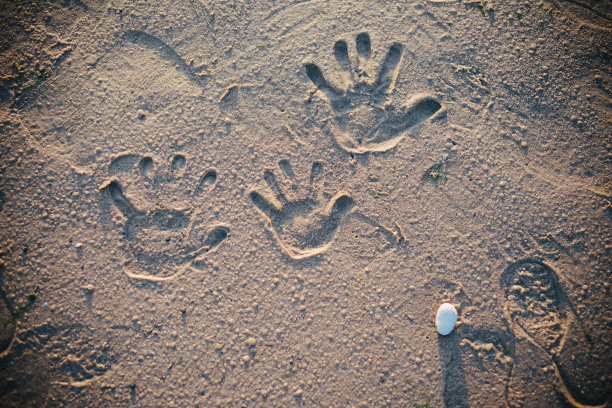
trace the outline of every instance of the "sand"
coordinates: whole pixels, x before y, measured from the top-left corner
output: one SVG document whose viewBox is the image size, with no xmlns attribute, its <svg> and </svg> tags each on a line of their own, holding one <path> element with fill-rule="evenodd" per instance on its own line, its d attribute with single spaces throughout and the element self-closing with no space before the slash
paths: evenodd
<svg viewBox="0 0 612 408">
<path fill-rule="evenodd" d="M 610 310 L 612 197 L 611 78 L 612 3 L 606 0 L 484 1 L 195 1 L 70 0 L 38 2 L 7 0 L 0 11 L 0 135 L 0 405 L 10 407 L 256 407 L 525 407 L 604 406 L 612 391 L 612 314 Z M 442 302 L 451 302 L 460 313 L 456 328 L 448 337 L 436 334 L 434 313 Z"/>
</svg>

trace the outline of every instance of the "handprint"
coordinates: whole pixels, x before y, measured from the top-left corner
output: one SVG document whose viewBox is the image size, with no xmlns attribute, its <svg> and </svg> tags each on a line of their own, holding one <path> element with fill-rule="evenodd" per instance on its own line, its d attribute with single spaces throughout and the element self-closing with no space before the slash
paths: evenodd
<svg viewBox="0 0 612 408">
<path fill-rule="evenodd" d="M 172 197 L 174 192 L 186 193 L 186 199 L 155 199 L 150 208 L 138 208 L 127 198 L 119 181 L 113 178 L 102 188 L 107 192 L 116 208 L 123 214 L 125 221 L 123 230 L 124 248 L 129 255 L 128 265 L 123 269 L 130 278 L 160 282 L 169 280 L 178 276 L 191 266 L 198 266 L 210 251 L 216 248 L 229 235 L 229 227 L 219 223 L 206 228 L 194 219 L 195 208 L 186 205 L 191 203 L 206 190 L 210 190 L 216 181 L 216 172 L 210 171 L 197 180 L 181 173 L 186 161 L 183 155 L 175 155 L 168 171 L 153 172 L 154 161 L 149 157 L 143 157 L 138 163 L 141 185 L 152 184 L 156 186 L 170 184 L 179 187 L 165 186 L 165 197 Z M 118 163 L 136 169 L 135 165 L 129 166 L 130 162 L 137 161 L 138 155 L 121 156 L 112 163 L 109 172 L 114 173 Z"/>
<path fill-rule="evenodd" d="M 337 142 L 344 150 L 354 153 L 379 152 L 392 149 L 402 140 L 409 128 L 419 124 L 432 116 L 441 109 L 440 103 L 432 96 L 425 94 L 415 95 L 403 105 L 398 107 L 391 101 L 390 95 L 394 86 L 403 52 L 403 46 L 395 42 L 390 48 L 378 76 L 375 81 L 370 73 L 372 65 L 370 36 L 366 33 L 362 33 L 356 36 L 357 61 L 350 61 L 346 41 L 340 40 L 334 44 L 334 55 L 341 69 L 341 75 L 346 85 L 344 88 L 339 88 L 327 82 L 318 66 L 310 63 L 305 65 L 307 76 L 326 97 L 331 105 L 334 115 L 334 132 Z"/>
<path fill-rule="evenodd" d="M 316 184 L 321 178 L 323 171 L 322 163 L 314 163 L 311 170 L 310 181 L 306 191 L 299 198 L 291 194 L 295 189 L 288 189 L 286 194 L 282 189 L 273 173 L 267 169 L 264 173 L 264 179 L 275 195 L 275 199 L 268 199 L 255 191 L 250 192 L 250 197 L 254 205 L 263 213 L 270 223 L 272 232 L 281 247 L 291 258 L 296 260 L 308 258 L 322 253 L 329 248 L 339 227 L 345 218 L 351 211 L 354 205 L 354 200 L 347 194 L 343 192 L 338 193 L 325 205 L 321 201 L 320 192 Z M 282 160 L 279 165 L 285 176 L 289 179 L 295 178 L 288 161 Z"/>
</svg>

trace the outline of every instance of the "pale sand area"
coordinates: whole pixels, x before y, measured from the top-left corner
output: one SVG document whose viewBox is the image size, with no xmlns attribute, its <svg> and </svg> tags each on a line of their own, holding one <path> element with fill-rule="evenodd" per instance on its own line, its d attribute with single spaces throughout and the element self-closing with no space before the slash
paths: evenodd
<svg viewBox="0 0 612 408">
<path fill-rule="evenodd" d="M 247 407 L 529 407 L 604 406 L 612 384 L 610 288 L 612 198 L 611 75 L 611 1 L 340 1 L 12 1 L 4 2 L 1 16 L 0 161 L 0 405 L 11 407 Z M 433 325 L 437 307 L 446 300 L 457 307 L 460 322 L 450 336 L 438 336 Z"/>
</svg>

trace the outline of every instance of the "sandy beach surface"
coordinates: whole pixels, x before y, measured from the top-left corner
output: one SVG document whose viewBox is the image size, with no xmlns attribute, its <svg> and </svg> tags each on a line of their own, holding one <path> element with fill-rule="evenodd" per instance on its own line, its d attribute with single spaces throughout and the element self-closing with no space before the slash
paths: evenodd
<svg viewBox="0 0 612 408">
<path fill-rule="evenodd" d="M 463 0 L 367 1 L 193 0 L 5 0 L 0 17 L 0 407 L 606 407 L 612 403 L 612 313 L 610 308 L 612 244 L 612 3 L 608 0 Z M 434 322 L 439 304 L 450 302 L 458 311 L 458 324 L 448 336 L 438 335 Z"/>
</svg>

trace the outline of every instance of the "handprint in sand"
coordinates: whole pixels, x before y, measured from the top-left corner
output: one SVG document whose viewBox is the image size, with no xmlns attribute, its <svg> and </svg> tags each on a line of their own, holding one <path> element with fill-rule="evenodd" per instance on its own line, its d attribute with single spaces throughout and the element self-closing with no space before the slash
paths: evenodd
<svg viewBox="0 0 612 408">
<path fill-rule="evenodd" d="M 289 257 L 296 260 L 308 258 L 322 253 L 330 247 L 338 229 L 354 206 L 354 200 L 346 193 L 340 192 L 328 200 L 323 200 L 320 196 L 321 192 L 317 185 L 323 174 L 323 165 L 317 162 L 312 165 L 309 183 L 303 191 L 299 191 L 292 169 L 288 161 L 282 160 L 279 165 L 286 179 L 292 182 L 292 188 L 283 189 L 271 170 L 265 170 L 263 178 L 274 194 L 274 198 L 267 198 L 254 190 L 250 194 L 250 198 L 259 211 L 264 215 L 269 222 L 273 235 L 281 247 Z"/>
<path fill-rule="evenodd" d="M 337 143 L 345 150 L 352 153 L 380 152 L 392 149 L 403 139 L 409 129 L 421 123 L 432 116 L 441 109 L 441 105 L 433 96 L 426 94 L 417 94 L 399 106 L 393 102 L 391 96 L 403 55 L 403 46 L 398 43 L 392 44 L 376 78 L 372 73 L 371 41 L 367 32 L 356 35 L 356 59 L 350 59 L 347 42 L 342 40 L 336 42 L 333 49 L 335 58 L 340 68 L 340 73 L 344 83 L 344 87 L 338 87 L 327 81 L 317 65 L 310 63 L 305 65 L 307 76 L 325 96 L 332 108 L 334 121 L 334 133 Z"/>
<path fill-rule="evenodd" d="M 110 164 L 109 173 L 113 176 L 120 174 L 132 191 L 132 197 L 128 198 L 121 181 L 114 176 L 103 185 L 102 190 L 107 192 L 114 205 L 123 216 L 124 221 L 122 246 L 127 255 L 124 271 L 131 278 L 158 282 L 170 280 L 182 274 L 191 266 L 197 267 L 203 265 L 205 258 L 227 238 L 230 230 L 228 226 L 220 223 L 205 225 L 199 220 L 202 216 L 198 204 L 203 196 L 215 187 L 218 175 L 214 170 L 210 170 L 199 176 L 186 170 L 186 158 L 181 154 L 174 155 L 168 165 L 158 164 L 150 157 L 142 157 L 132 154 L 119 156 Z"/>
</svg>

